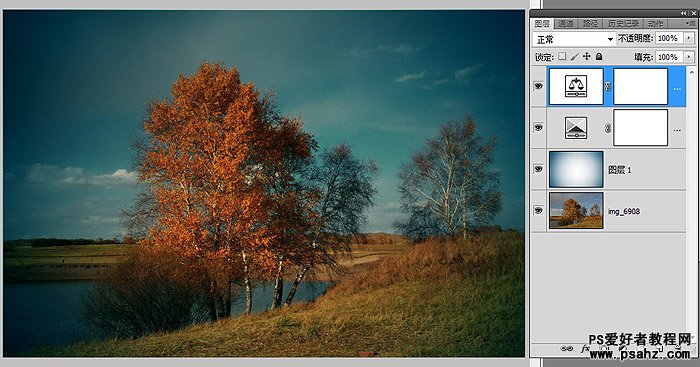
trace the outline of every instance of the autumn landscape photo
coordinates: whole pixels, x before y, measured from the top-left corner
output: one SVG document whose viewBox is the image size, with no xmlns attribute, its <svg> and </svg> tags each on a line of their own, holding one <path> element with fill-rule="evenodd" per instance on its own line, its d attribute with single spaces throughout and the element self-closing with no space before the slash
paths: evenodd
<svg viewBox="0 0 700 367">
<path fill-rule="evenodd" d="M 5 10 L 3 14 L 4 95 L 3 100 L 3 357 L 523 357 L 525 349 L 524 176 L 524 17 L 519 11 L 76 11 Z M 561 197 L 555 227 L 581 226 L 600 218 L 601 204 L 593 197 Z M 480 36 L 488 28 L 498 41 Z"/>
</svg>

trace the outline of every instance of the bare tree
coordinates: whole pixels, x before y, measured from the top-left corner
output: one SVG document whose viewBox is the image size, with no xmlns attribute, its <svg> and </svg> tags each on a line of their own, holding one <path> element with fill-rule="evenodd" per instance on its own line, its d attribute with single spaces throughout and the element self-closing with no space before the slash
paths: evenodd
<svg viewBox="0 0 700 367">
<path fill-rule="evenodd" d="M 426 206 L 414 205 L 416 206 L 409 206 L 405 204 L 402 204 L 404 211 L 408 211 L 408 218 L 404 221 L 400 221 L 394 224 L 400 233 L 410 238 L 415 242 L 419 242 L 430 237 L 437 237 L 445 234 L 438 220 L 432 211 Z"/>
<path fill-rule="evenodd" d="M 148 191 L 142 190 L 137 193 L 132 207 L 130 208 L 121 210 L 119 215 L 128 236 L 137 240 L 147 237 L 147 233 L 148 229 L 156 219 L 157 213 L 155 206 L 156 205 L 155 201 Z"/>
<path fill-rule="evenodd" d="M 337 261 L 338 255 L 349 252 L 352 238 L 360 234 L 362 225 L 366 222 L 365 210 L 373 204 L 373 197 L 376 192 L 374 181 L 377 170 L 375 162 L 360 160 L 353 155 L 349 146 L 343 144 L 323 152 L 317 165 L 309 170 L 305 179 L 309 193 L 314 192 L 317 198 L 305 243 L 294 251 L 288 254 L 288 258 L 298 265 L 299 270 L 285 301 L 285 306 L 291 305 L 298 286 L 309 271 L 313 271 L 316 266 L 324 266 L 328 271 L 343 272 L 342 268 Z"/>
<path fill-rule="evenodd" d="M 485 140 L 477 134 L 475 121 L 470 115 L 457 123 L 448 123 L 441 128 L 437 137 L 428 140 L 422 151 L 416 152 L 408 163 L 402 166 L 399 173 L 402 208 L 409 219 L 395 224 L 400 232 L 415 239 L 422 239 L 433 235 L 466 236 L 471 229 L 490 223 L 501 210 L 502 196 L 499 187 L 500 180 L 499 173 L 491 168 L 496 145 L 495 136 Z"/>
<path fill-rule="evenodd" d="M 155 332 L 170 332 L 197 322 L 207 321 L 206 303 L 209 296 L 198 284 L 201 280 L 202 272 L 194 267 L 182 264 L 175 252 L 158 250 L 152 247 L 142 246 L 131 251 L 123 260 L 106 270 L 107 278 L 98 282 L 83 298 L 83 315 L 89 324 L 98 328 L 108 336 L 132 338 Z"/>
</svg>

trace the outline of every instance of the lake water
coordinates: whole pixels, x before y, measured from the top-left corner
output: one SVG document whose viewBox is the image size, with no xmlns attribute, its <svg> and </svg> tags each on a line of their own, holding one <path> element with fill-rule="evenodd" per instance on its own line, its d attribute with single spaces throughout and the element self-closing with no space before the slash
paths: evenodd
<svg viewBox="0 0 700 367">
<path fill-rule="evenodd" d="M 82 318 L 82 296 L 91 289 L 94 281 L 47 281 L 47 282 L 4 283 L 3 300 L 3 344 L 4 356 L 12 356 L 42 346 L 59 346 L 92 339 L 99 338 L 99 333 L 91 329 Z M 323 294 L 331 283 L 327 282 L 303 282 L 298 288 L 294 302 L 312 300 Z M 260 312 L 268 309 L 272 298 L 273 288 L 272 282 L 256 285 L 253 292 L 254 312 Z M 232 307 L 232 314 L 244 313 L 245 303 L 243 298 L 239 298 Z M 285 298 L 292 282 L 285 282 Z"/>
</svg>

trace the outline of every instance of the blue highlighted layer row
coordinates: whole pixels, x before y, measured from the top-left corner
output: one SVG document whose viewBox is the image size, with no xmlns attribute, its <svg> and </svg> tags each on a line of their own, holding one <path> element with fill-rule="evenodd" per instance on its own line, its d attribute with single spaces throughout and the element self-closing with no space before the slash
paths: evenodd
<svg viewBox="0 0 700 367">
<path fill-rule="evenodd" d="M 558 67 L 547 67 L 547 86 L 550 86 L 550 71 L 554 69 L 603 69 L 603 82 L 601 87 L 603 90 L 603 104 L 554 104 L 550 103 L 550 87 L 547 88 L 547 106 L 558 107 L 657 107 L 661 106 L 670 107 L 686 107 L 686 66 L 580 66 Z M 636 104 L 632 105 L 626 104 L 614 104 L 613 98 L 615 85 L 613 71 L 615 69 L 667 69 L 668 80 L 667 81 L 668 95 L 667 104 Z M 606 90 L 606 83 L 610 84 L 609 90 Z"/>
</svg>

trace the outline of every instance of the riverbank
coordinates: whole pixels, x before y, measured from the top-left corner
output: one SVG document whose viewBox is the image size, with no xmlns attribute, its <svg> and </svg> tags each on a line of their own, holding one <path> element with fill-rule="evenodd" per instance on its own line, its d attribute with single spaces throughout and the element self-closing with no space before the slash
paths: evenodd
<svg viewBox="0 0 700 367">
<path fill-rule="evenodd" d="M 414 246 L 401 254 L 384 259 L 365 272 L 358 273 L 352 278 L 343 280 L 314 302 L 299 304 L 288 309 L 232 318 L 213 323 L 200 324 L 168 334 L 155 334 L 132 340 L 116 340 L 82 343 L 63 348 L 44 349 L 33 352 L 33 356 L 100 357 L 263 357 L 324 356 L 347 357 L 367 356 L 522 357 L 524 352 L 524 238 L 520 232 L 499 232 L 479 235 L 468 240 L 451 243 L 432 241 Z"/>
<path fill-rule="evenodd" d="M 109 336 L 91 326 L 84 317 L 84 300 L 91 295 L 96 281 L 92 280 L 77 281 L 73 280 L 52 280 L 48 281 L 18 282 L 5 284 L 3 291 L 4 298 L 3 309 L 4 318 L 3 323 L 3 353 L 5 357 L 15 357 L 25 355 L 38 348 L 56 348 L 82 341 L 104 338 Z M 333 283 L 305 281 L 300 284 L 297 293 L 296 302 L 302 302 L 313 300 L 325 292 Z M 267 311 L 274 287 L 273 282 L 255 283 L 253 291 L 255 313 Z M 234 317 L 245 312 L 245 300 L 240 294 L 233 303 L 231 312 Z M 285 288 L 292 284 L 285 281 Z"/>
<path fill-rule="evenodd" d="M 71 280 L 95 280 L 104 279 L 105 270 L 111 265 L 101 264 L 85 264 L 81 265 L 74 264 L 70 265 L 28 265 L 24 266 L 20 265 L 6 265 L 3 270 L 4 282 L 9 283 L 36 281 L 50 281 L 54 280 L 58 281 Z"/>
</svg>

